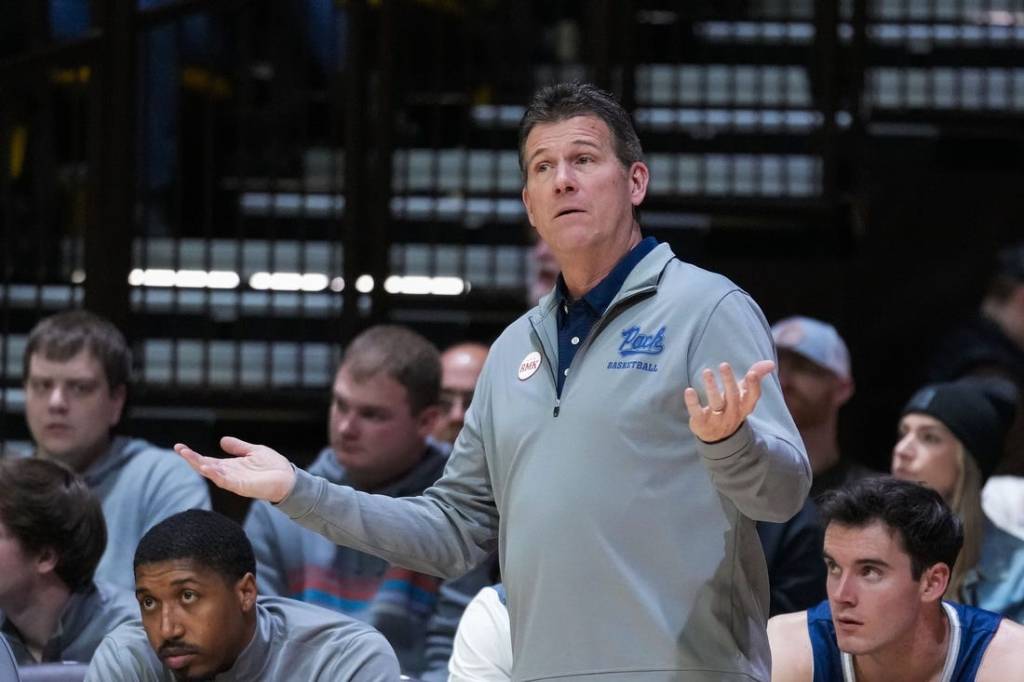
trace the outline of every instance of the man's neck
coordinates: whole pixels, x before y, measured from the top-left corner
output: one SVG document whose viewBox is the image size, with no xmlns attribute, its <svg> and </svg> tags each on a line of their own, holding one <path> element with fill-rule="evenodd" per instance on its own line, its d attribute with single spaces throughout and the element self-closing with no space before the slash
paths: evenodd
<svg viewBox="0 0 1024 682">
<path fill-rule="evenodd" d="M 57 630 L 61 615 L 71 596 L 71 590 L 59 579 L 54 575 L 42 584 L 28 591 L 26 597 L 13 604 L 5 604 L 3 608 L 5 616 L 21 635 L 27 649 L 37 660 L 41 660 L 42 653 L 47 643 Z"/>
<path fill-rule="evenodd" d="M 232 664 L 225 670 L 229 670 L 234 667 L 238 659 L 247 648 L 251 645 L 256 633 L 258 613 L 257 606 L 254 604 L 249 616 L 247 617 L 245 626 L 246 630 L 242 639 L 242 645 L 238 647 L 234 657 L 232 657 Z"/>
<path fill-rule="evenodd" d="M 58 462 L 72 468 L 77 474 L 82 474 L 86 471 L 109 451 L 113 438 L 108 438 L 99 443 L 91 449 L 68 455 L 58 455 L 48 452 L 41 448 L 37 448 L 37 455 L 42 458 Z"/>
<path fill-rule="evenodd" d="M 407 476 L 421 463 L 428 453 L 428 446 L 425 439 L 416 451 L 408 453 L 402 460 L 405 465 L 386 472 L 375 471 L 371 472 L 354 472 L 349 470 L 345 472 L 348 485 L 361 491 L 374 493 L 392 486 Z"/>
<path fill-rule="evenodd" d="M 840 462 L 840 452 L 837 435 L 836 423 L 833 419 L 826 422 L 807 428 L 801 429 L 800 433 L 804 443 L 812 469 L 812 473 L 816 477 L 826 472 Z"/>
<path fill-rule="evenodd" d="M 613 250 L 609 255 L 602 254 L 598 256 L 585 252 L 569 254 L 561 254 L 559 261 L 563 278 L 570 296 L 574 300 L 579 299 L 601 282 L 615 267 L 641 240 L 641 235 L 638 224 L 634 222 L 633 229 L 621 248 Z"/>
<path fill-rule="evenodd" d="M 854 665 L 857 682 L 888 682 L 895 679 L 904 682 L 938 682 L 946 662 L 951 629 L 944 609 L 939 602 L 936 609 L 928 609 L 927 614 L 923 612 L 917 626 L 900 639 L 871 654 L 854 656 Z"/>
</svg>

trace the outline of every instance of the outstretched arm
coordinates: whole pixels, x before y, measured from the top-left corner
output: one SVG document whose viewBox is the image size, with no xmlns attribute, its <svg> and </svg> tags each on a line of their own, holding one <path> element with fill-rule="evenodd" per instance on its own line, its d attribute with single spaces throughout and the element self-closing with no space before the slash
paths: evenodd
<svg viewBox="0 0 1024 682">
<path fill-rule="evenodd" d="M 278 510 L 296 522 L 338 544 L 377 556 L 394 564 L 440 577 L 452 577 L 466 572 L 496 548 L 498 520 L 478 419 L 472 408 L 441 479 L 421 496 L 400 498 L 365 493 L 295 469 L 288 460 L 270 448 L 227 437 L 221 440 L 222 449 L 234 457 L 223 459 L 205 457 L 180 443 L 175 448 L 199 473 L 227 491 L 275 503 Z"/>
</svg>

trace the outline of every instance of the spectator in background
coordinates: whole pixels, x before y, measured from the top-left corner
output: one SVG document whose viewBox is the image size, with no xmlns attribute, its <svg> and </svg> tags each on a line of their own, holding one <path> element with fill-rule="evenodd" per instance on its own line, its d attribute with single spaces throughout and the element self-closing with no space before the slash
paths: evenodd
<svg viewBox="0 0 1024 682">
<path fill-rule="evenodd" d="M 463 342 L 451 346 L 441 354 L 441 379 L 440 400 L 441 412 L 433 432 L 433 437 L 440 442 L 454 443 L 463 426 L 465 414 L 470 405 L 477 381 L 487 355 L 488 347 L 484 344 L 472 342 Z"/>
<path fill-rule="evenodd" d="M 395 656 L 382 636 L 363 623 L 318 607 L 283 598 L 257 596 L 253 549 L 240 526 L 226 517 L 211 511 L 191 510 L 172 516 L 152 528 L 140 541 L 134 557 L 135 593 L 142 616 L 117 628 L 105 638 L 89 666 L 86 681 L 132 680 L 136 682 L 172 682 L 176 680 L 216 680 L 220 682 L 248 682 L 259 680 L 393 682 L 400 677 Z"/>
<path fill-rule="evenodd" d="M 966 376 L 999 376 L 1011 381 L 1017 386 L 1018 392 L 1024 392 L 1024 242 L 998 252 L 988 287 L 976 315 L 962 325 L 941 341 L 931 360 L 928 375 L 929 382 L 951 381 Z M 1019 410 L 1004 446 L 1004 455 L 997 471 L 1001 474 L 1024 475 L 1024 419 Z M 1008 497 L 1024 498 L 1024 488 L 1012 486 L 1004 492 Z"/>
<path fill-rule="evenodd" d="M 120 421 L 127 396 L 131 370 L 131 356 L 123 335 L 108 321 L 86 310 L 60 312 L 39 322 L 29 334 L 23 357 L 26 419 L 34 441 L 36 457 L 62 462 L 80 474 L 101 503 L 107 527 L 107 546 L 96 570 L 96 577 L 130 591 L 135 587 L 131 569 L 131 552 L 146 530 L 171 514 L 190 508 L 210 508 L 209 490 L 203 480 L 167 452 L 143 440 L 112 435 L 112 430 Z"/>
<path fill-rule="evenodd" d="M 795 316 L 778 321 L 771 329 L 778 354 L 780 383 L 786 403 L 799 430 L 807 450 L 814 478 L 810 495 L 812 500 L 826 491 L 871 474 L 870 470 L 842 456 L 838 439 L 838 421 L 840 408 L 853 396 L 855 386 L 851 371 L 849 350 L 833 325 L 809 317 Z"/>
<path fill-rule="evenodd" d="M 899 438 L 893 450 L 892 472 L 895 477 L 922 483 L 936 490 L 962 520 L 964 528 L 963 548 L 950 577 L 948 597 L 1006 615 L 1018 620 L 1024 619 L 1024 541 L 1003 531 L 987 520 L 981 506 L 981 486 L 996 466 L 1002 453 L 1003 442 L 1017 408 L 1016 390 L 1011 383 L 997 378 L 967 378 L 958 381 L 928 385 L 917 391 L 906 404 L 899 425 Z"/>
<path fill-rule="evenodd" d="M 1019 678 L 1024 628 L 993 613 L 943 600 L 963 541 L 963 525 L 937 492 L 917 484 L 886 477 L 874 477 L 825 494 L 821 509 L 827 524 L 823 556 L 828 567 L 828 599 L 809 611 L 772 618 L 767 625 L 773 659 L 772 682 L 881 682 L 940 679 L 944 682 L 1001 682 Z"/>
<path fill-rule="evenodd" d="M 0 461 L 0 632 L 10 644 L 20 666 L 51 662 L 89 662 L 103 637 L 116 626 L 137 616 L 137 607 L 128 593 L 102 581 L 94 582 L 94 572 L 106 545 L 106 528 L 99 502 L 83 481 L 65 466 L 51 461 L 21 458 Z"/>
<path fill-rule="evenodd" d="M 498 581 L 497 555 L 495 554 L 461 577 L 446 581 L 440 586 L 434 610 L 426 625 L 424 640 L 424 661 L 419 676 L 424 682 L 443 682 L 449 678 L 448 666 L 456 630 L 464 610 L 472 598 L 482 588 Z M 441 405 L 442 413 L 434 432 L 434 438 L 441 443 L 454 443 L 461 428 L 488 351 L 487 346 L 477 343 L 458 343 L 448 348 L 442 355 Z"/>
<path fill-rule="evenodd" d="M 375 326 L 356 336 L 346 349 L 333 384 L 328 436 L 330 442 L 308 469 L 311 475 L 378 495 L 401 497 L 419 495 L 443 474 L 447 452 L 428 439 L 438 422 L 441 367 L 437 349 L 419 334 L 400 326 Z M 424 629 L 436 603 L 439 578 L 398 567 L 369 554 L 337 544 L 289 520 L 264 501 L 253 502 L 244 526 L 254 546 L 259 569 L 258 581 L 261 594 L 285 596 L 322 606 L 366 621 L 383 633 L 397 652 L 404 671 L 418 674 L 422 667 Z"/>
</svg>

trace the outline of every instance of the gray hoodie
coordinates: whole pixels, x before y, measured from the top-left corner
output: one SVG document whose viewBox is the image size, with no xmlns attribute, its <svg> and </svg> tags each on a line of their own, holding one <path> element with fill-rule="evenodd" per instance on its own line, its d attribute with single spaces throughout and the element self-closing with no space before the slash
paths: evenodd
<svg viewBox="0 0 1024 682">
<path fill-rule="evenodd" d="M 701 370 L 728 360 L 740 376 L 756 361 L 776 357 L 766 320 L 749 296 L 725 278 L 679 261 L 664 243 L 642 258 L 578 351 L 569 369 L 560 400 L 556 395 L 557 333 L 554 294 L 507 328 L 491 348 L 464 425 L 442 479 L 419 498 L 396 499 L 369 495 L 297 471 L 296 486 L 278 508 L 294 519 L 336 541 L 418 570 L 455 576 L 476 564 L 498 545 L 511 619 L 515 681 L 569 679 L 717 682 L 770 679 L 770 657 L 766 633 L 769 582 L 754 520 L 785 521 L 801 508 L 810 485 L 810 466 L 774 375 L 765 378 L 758 406 L 734 435 L 715 443 L 702 443 L 690 432 L 683 396 L 686 386 L 702 387 Z"/>
</svg>

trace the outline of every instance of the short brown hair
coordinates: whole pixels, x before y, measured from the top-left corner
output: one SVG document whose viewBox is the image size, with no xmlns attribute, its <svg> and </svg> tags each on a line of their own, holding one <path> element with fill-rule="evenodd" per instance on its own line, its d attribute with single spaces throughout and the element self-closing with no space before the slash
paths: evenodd
<svg viewBox="0 0 1024 682">
<path fill-rule="evenodd" d="M 113 389 L 128 384 L 131 378 L 131 354 L 124 337 L 117 327 L 104 318 L 85 310 L 71 310 L 55 314 L 40 321 L 30 332 L 23 356 L 23 379 L 28 380 L 31 356 L 38 352 L 48 360 L 61 362 L 69 360 L 78 354 L 83 348 L 88 350 L 102 366 L 109 388 Z"/>
<path fill-rule="evenodd" d="M 35 458 L 0 459 L 0 519 L 26 552 L 37 553 L 49 548 L 59 556 L 55 572 L 72 591 L 81 590 L 90 584 L 107 542 L 107 530 L 100 503 L 84 481 L 69 468 L 55 461 Z"/>
<path fill-rule="evenodd" d="M 524 183 L 527 176 L 525 153 L 526 140 L 532 129 L 539 124 L 557 123 L 578 116 L 594 116 L 604 121 L 611 133 L 616 155 L 623 167 L 628 168 L 635 162 L 644 160 L 642 147 L 630 116 L 613 95 L 589 83 L 571 82 L 556 84 L 542 88 L 535 93 L 519 124 L 518 135 L 519 163 Z"/>
<path fill-rule="evenodd" d="M 408 328 L 396 325 L 378 325 L 369 328 L 354 338 L 345 350 L 341 365 L 357 381 L 364 381 L 383 372 L 406 389 L 411 413 L 415 415 L 439 402 L 441 370 L 440 357 L 437 348 L 424 337 Z"/>
</svg>

